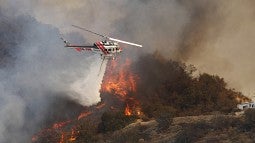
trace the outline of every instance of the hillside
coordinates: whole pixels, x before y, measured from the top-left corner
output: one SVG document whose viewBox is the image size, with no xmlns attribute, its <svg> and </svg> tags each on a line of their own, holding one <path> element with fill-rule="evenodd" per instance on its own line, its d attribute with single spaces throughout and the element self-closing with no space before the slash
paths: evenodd
<svg viewBox="0 0 255 143">
<path fill-rule="evenodd" d="M 244 116 L 238 116 L 234 115 L 238 103 L 251 100 L 233 89 L 227 88 L 227 83 L 220 76 L 203 73 L 198 76 L 194 77 L 193 74 L 196 70 L 192 65 L 187 66 L 183 63 L 162 58 L 157 52 L 151 55 L 145 55 L 136 61 L 130 62 L 130 60 L 121 59 L 117 62 L 109 62 L 102 87 L 101 96 L 105 104 L 104 111 L 97 119 L 85 119 L 78 123 L 79 134 L 74 142 L 111 142 L 115 143 L 124 142 L 128 143 L 137 142 L 194 142 L 216 142 L 251 141 L 253 137 L 250 128 L 252 124 L 246 120 Z"/>
<path fill-rule="evenodd" d="M 148 117 L 153 116 L 153 111 L 162 110 L 159 108 L 164 108 L 164 110 L 169 110 L 169 112 L 172 112 L 173 116 L 182 116 L 193 115 L 210 114 L 210 112 L 218 111 L 222 113 L 227 113 L 232 112 L 238 103 L 251 100 L 241 93 L 227 87 L 227 84 L 223 78 L 216 75 L 212 75 L 205 73 L 201 73 L 197 76 L 193 76 L 193 73 L 196 72 L 196 68 L 192 65 L 187 65 L 181 62 L 171 60 L 167 60 L 162 57 L 157 52 L 152 55 L 147 55 L 143 57 L 134 64 L 134 71 L 137 73 L 141 80 L 138 81 L 137 88 L 137 97 L 141 103 L 143 111 Z"/>
<path fill-rule="evenodd" d="M 82 112 L 78 118 L 69 120 L 61 123 L 55 123 L 58 125 L 42 131 L 35 135 L 33 142 L 43 143 L 48 142 L 71 143 L 111 142 L 115 143 L 124 142 L 128 143 L 137 142 L 199 142 L 220 142 L 222 141 L 231 142 L 236 140 L 241 142 L 246 141 L 248 142 L 252 140 L 253 115 L 247 119 L 243 116 L 238 116 L 234 115 L 238 103 L 251 100 L 241 93 L 227 87 L 227 83 L 220 76 L 203 73 L 197 76 L 192 76 L 196 70 L 194 66 L 171 60 L 166 60 L 156 52 L 154 54 L 144 55 L 135 61 L 122 57 L 116 60 L 109 61 L 107 67 L 101 89 L 101 96 L 102 100 L 99 104 L 87 108 Z M 237 139 L 234 135 L 237 135 L 241 137 Z"/>
<path fill-rule="evenodd" d="M 205 115 L 193 116 L 177 117 L 173 118 L 170 127 L 164 130 L 165 131 L 159 130 L 158 122 L 154 120 L 146 121 L 138 120 L 122 129 L 114 132 L 110 134 L 104 134 L 98 135 L 97 142 L 106 142 L 117 143 L 121 142 L 126 143 L 140 142 L 157 143 L 189 143 L 193 142 L 200 143 L 212 143 L 225 142 L 223 143 L 243 142 L 250 143 L 255 141 L 254 129 L 255 123 L 255 110 L 248 110 L 242 115 L 227 115 L 221 114 Z"/>
</svg>

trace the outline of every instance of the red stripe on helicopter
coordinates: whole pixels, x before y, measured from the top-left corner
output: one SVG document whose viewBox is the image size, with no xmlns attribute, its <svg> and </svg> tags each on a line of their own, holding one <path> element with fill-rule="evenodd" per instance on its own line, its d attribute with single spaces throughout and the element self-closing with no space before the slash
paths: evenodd
<svg viewBox="0 0 255 143">
<path fill-rule="evenodd" d="M 108 54 L 108 53 L 104 47 L 100 42 L 97 42 L 96 44 L 99 49 L 106 55 Z"/>
<path fill-rule="evenodd" d="M 99 41 L 97 44 L 100 50 L 101 50 L 106 56 L 107 52 L 104 47 Z"/>
<path fill-rule="evenodd" d="M 74 49 L 77 50 L 75 51 L 81 52 L 82 50 L 91 51 L 93 50 L 90 48 L 82 48 L 78 47 Z"/>
<path fill-rule="evenodd" d="M 107 53 L 105 54 L 109 54 L 109 53 L 106 49 L 103 44 L 102 45 L 100 41 L 99 43 L 104 51 Z"/>
<path fill-rule="evenodd" d="M 76 51 L 81 52 L 82 49 L 80 48 L 75 48 Z"/>
</svg>

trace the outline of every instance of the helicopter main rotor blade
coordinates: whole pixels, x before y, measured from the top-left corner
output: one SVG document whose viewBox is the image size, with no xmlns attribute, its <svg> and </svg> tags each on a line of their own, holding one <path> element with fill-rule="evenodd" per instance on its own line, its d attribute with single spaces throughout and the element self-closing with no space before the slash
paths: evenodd
<svg viewBox="0 0 255 143">
<path fill-rule="evenodd" d="M 110 40 L 122 43 L 134 46 L 141 47 L 143 46 L 135 43 L 133 43 L 129 42 L 117 39 L 109 37 L 108 36 L 109 40 Z"/>
<path fill-rule="evenodd" d="M 105 38 L 109 38 L 108 37 L 97 33 L 86 29 L 75 25 L 72 25 L 73 27 L 86 31 L 94 34 Z"/>
</svg>

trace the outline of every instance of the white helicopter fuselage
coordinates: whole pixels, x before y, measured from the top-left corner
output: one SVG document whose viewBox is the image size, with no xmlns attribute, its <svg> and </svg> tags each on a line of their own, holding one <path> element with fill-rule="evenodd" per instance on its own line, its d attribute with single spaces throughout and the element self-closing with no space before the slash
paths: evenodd
<svg viewBox="0 0 255 143">
<path fill-rule="evenodd" d="M 119 46 L 117 42 L 109 41 L 106 40 L 104 41 L 94 43 L 94 46 L 98 47 L 92 50 L 97 51 L 97 53 L 99 52 L 101 56 L 108 57 L 114 57 L 118 54 L 122 52 L 122 50 Z"/>
<path fill-rule="evenodd" d="M 77 45 L 73 45 L 68 42 L 64 40 L 65 46 L 66 47 L 74 49 L 79 52 L 84 51 L 90 51 L 97 54 L 100 54 L 102 58 L 113 58 L 117 56 L 117 54 L 121 53 L 122 51 L 122 49 L 120 48 L 118 43 L 113 41 L 107 41 L 107 40 L 94 43 L 94 45 L 92 46 Z"/>
</svg>

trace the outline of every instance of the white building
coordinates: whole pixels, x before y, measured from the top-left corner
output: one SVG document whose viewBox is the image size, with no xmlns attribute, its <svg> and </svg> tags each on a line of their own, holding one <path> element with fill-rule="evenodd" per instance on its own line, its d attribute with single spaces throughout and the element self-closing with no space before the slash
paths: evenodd
<svg viewBox="0 0 255 143">
<path fill-rule="evenodd" d="M 239 104 L 237 106 L 238 109 L 242 110 L 250 108 L 255 108 L 255 102 L 247 102 Z"/>
</svg>

